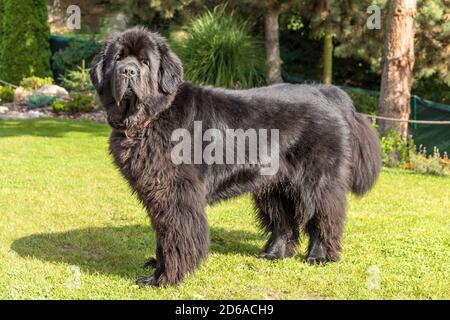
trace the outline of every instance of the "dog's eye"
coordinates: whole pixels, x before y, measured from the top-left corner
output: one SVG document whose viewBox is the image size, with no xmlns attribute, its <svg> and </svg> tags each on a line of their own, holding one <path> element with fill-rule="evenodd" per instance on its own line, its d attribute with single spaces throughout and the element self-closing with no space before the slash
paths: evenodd
<svg viewBox="0 0 450 320">
<path fill-rule="evenodd" d="M 118 54 L 115 58 L 116 61 L 118 61 L 122 60 L 123 57 L 122 54 Z"/>
<path fill-rule="evenodd" d="M 149 66 L 150 62 L 147 58 L 142 58 L 141 60 L 143 64 Z"/>
</svg>

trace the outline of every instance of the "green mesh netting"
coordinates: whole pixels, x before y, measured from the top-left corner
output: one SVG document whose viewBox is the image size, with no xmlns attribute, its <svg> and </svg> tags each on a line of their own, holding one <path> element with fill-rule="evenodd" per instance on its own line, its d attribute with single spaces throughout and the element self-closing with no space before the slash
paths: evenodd
<svg viewBox="0 0 450 320">
<path fill-rule="evenodd" d="M 429 154 L 433 152 L 434 146 L 438 147 L 441 153 L 446 152 L 450 155 L 450 125 L 420 124 L 410 124 L 410 132 L 413 136 L 415 142 L 417 146 L 422 145 L 426 147 Z M 418 120 L 446 121 L 450 121 L 450 106 L 429 101 L 416 96 L 412 96 L 411 113 L 411 119 Z"/>
</svg>

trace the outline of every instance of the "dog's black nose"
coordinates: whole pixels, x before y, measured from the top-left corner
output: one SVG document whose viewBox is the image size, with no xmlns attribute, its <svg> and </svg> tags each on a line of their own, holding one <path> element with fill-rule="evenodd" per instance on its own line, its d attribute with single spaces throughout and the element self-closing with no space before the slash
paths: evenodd
<svg viewBox="0 0 450 320">
<path fill-rule="evenodd" d="M 127 76 L 128 77 L 135 77 L 137 74 L 137 69 L 133 66 L 124 66 L 121 71 L 123 75 Z"/>
</svg>

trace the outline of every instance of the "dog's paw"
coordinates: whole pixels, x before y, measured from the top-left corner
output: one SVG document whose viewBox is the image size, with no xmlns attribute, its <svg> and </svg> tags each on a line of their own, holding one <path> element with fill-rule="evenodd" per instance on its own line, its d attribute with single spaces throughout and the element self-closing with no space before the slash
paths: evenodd
<svg viewBox="0 0 450 320">
<path fill-rule="evenodd" d="M 166 274 L 162 273 L 157 270 L 155 270 L 154 274 L 151 276 L 144 276 L 140 278 L 136 281 L 136 284 L 141 287 L 149 286 L 156 287 L 161 287 L 170 286 L 178 284 L 181 280 L 181 278 L 177 281 L 169 281 Z"/>
<path fill-rule="evenodd" d="M 326 257 L 320 256 L 308 256 L 307 259 L 306 258 L 308 264 L 313 265 L 319 265 L 324 264 L 328 262 L 328 259 Z"/>
<path fill-rule="evenodd" d="M 153 276 L 145 276 L 140 278 L 136 281 L 136 283 L 137 285 L 142 288 L 142 287 L 149 286 L 155 287 L 159 286 L 158 280 Z"/>
<path fill-rule="evenodd" d="M 280 249 L 276 250 L 272 249 L 265 250 L 258 255 L 258 258 L 262 259 L 271 260 L 276 260 L 290 258 L 295 256 L 295 252 L 294 248 L 287 250 L 283 248 L 284 249 Z"/>
<path fill-rule="evenodd" d="M 157 267 L 157 262 L 156 258 L 150 257 L 152 258 L 149 258 L 147 262 L 144 264 L 143 268 L 146 269 L 156 269 Z"/>
<path fill-rule="evenodd" d="M 258 255 L 259 260 L 260 259 L 272 260 L 276 260 L 283 259 L 283 257 L 278 254 L 275 253 L 271 253 L 263 252 Z"/>
</svg>

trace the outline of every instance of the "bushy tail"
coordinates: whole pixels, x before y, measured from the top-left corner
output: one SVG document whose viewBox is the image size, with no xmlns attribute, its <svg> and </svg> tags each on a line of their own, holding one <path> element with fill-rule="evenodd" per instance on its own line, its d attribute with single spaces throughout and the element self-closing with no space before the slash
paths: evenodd
<svg viewBox="0 0 450 320">
<path fill-rule="evenodd" d="M 353 161 L 352 174 L 353 178 L 352 185 L 352 192 L 357 195 L 361 196 L 368 192 L 375 183 L 379 175 L 381 167 L 381 160 L 380 141 L 377 133 L 368 119 L 361 115 L 356 113 L 353 129 L 353 143 L 352 147 L 353 157 Z"/>
</svg>

